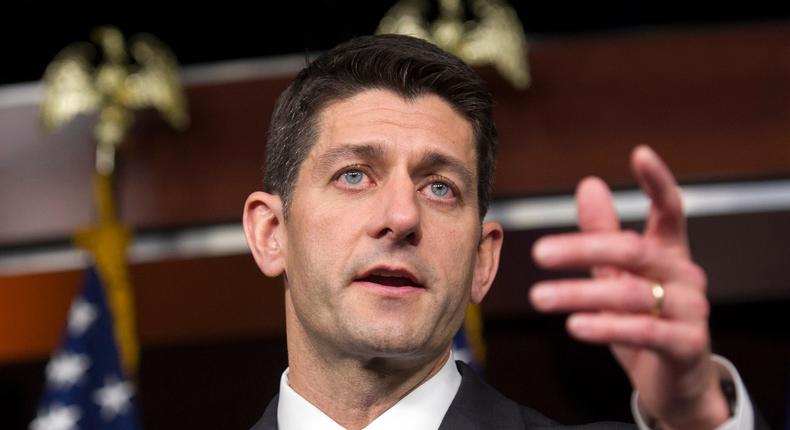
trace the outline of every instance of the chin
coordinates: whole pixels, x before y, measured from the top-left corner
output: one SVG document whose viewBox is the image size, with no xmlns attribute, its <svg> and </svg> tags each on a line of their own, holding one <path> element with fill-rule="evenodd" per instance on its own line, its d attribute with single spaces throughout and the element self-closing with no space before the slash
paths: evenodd
<svg viewBox="0 0 790 430">
<path fill-rule="evenodd" d="M 367 355 L 384 358 L 409 357 L 414 357 L 429 354 L 434 348 L 430 347 L 431 341 L 429 331 L 421 332 L 418 330 L 404 330 L 403 327 L 386 327 L 380 326 L 373 330 L 367 330 L 355 333 L 356 344 L 364 350 Z"/>
</svg>

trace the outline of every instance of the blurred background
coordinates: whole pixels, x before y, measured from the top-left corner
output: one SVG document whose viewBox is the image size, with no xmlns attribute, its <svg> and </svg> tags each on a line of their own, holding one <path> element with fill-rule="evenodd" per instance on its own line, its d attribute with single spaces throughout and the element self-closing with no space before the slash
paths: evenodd
<svg viewBox="0 0 790 430">
<path fill-rule="evenodd" d="M 170 47 L 179 60 L 191 124 L 185 132 L 173 130 L 152 108 L 138 113 L 118 155 L 114 185 L 119 218 L 135 232 L 128 256 L 141 358 L 137 377 L 138 411 L 143 429 L 250 428 L 275 393 L 286 362 L 281 281 L 263 278 L 245 248 L 240 228 L 241 208 L 248 193 L 260 189 L 266 130 L 276 97 L 308 59 L 348 38 L 372 33 L 395 1 L 296 0 L 248 5 L 215 3 L 164 10 L 162 3 L 137 2 L 93 7 L 3 6 L 0 79 L 0 429 L 25 429 L 34 417 L 44 388 L 47 360 L 61 342 L 71 301 L 82 284 L 88 256 L 71 245 L 72 234 L 95 220 L 91 180 L 94 170 L 93 116 L 83 115 L 49 135 L 41 131 L 38 107 L 42 99 L 41 77 L 50 61 L 69 43 L 88 40 L 94 26 L 115 25 L 127 36 L 150 32 Z M 790 372 L 790 287 L 787 282 L 790 235 L 790 5 L 779 2 L 588 2 L 584 3 L 511 1 L 525 30 L 531 86 L 518 90 L 489 66 L 478 67 L 494 96 L 501 144 L 491 216 L 504 222 L 506 235 L 500 274 L 483 308 L 487 380 L 507 395 L 568 424 L 600 420 L 630 420 L 628 382 L 607 349 L 575 343 L 564 334 L 564 317 L 536 315 L 527 301 L 528 286 L 553 275 L 536 269 L 529 258 L 531 245 L 542 234 L 573 229 L 572 191 L 577 181 L 590 173 L 603 177 L 617 190 L 618 205 L 629 228 L 640 228 L 644 208 L 628 169 L 628 152 L 637 143 L 651 144 L 666 160 L 684 186 L 693 256 L 708 271 L 713 349 L 735 363 L 761 412 L 774 428 L 787 428 Z"/>
</svg>

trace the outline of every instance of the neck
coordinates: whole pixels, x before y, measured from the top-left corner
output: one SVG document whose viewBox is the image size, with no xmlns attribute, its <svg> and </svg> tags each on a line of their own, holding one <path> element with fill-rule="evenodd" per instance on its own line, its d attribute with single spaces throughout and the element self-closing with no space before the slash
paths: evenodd
<svg viewBox="0 0 790 430">
<path fill-rule="evenodd" d="M 448 360 L 450 346 L 434 356 L 404 359 L 388 357 L 357 357 L 337 353 L 308 340 L 304 332 L 297 334 L 301 327 L 287 316 L 287 331 L 289 362 L 288 384 L 292 389 L 343 427 L 349 429 L 362 429 L 417 387 L 437 373 Z"/>
</svg>

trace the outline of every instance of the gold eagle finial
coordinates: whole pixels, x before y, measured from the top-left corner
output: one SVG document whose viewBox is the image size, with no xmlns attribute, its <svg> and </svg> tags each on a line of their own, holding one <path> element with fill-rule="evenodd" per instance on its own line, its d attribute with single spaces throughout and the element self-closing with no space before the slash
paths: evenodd
<svg viewBox="0 0 790 430">
<path fill-rule="evenodd" d="M 399 0 L 382 19 L 376 32 L 412 35 L 427 40 L 452 53 L 471 65 L 491 65 L 518 89 L 526 89 L 530 83 L 529 67 L 527 61 L 527 45 L 522 25 L 515 11 L 503 0 L 470 0 L 471 9 L 477 20 L 464 22 L 464 9 L 461 0 L 439 0 L 439 17 L 430 24 L 425 18 L 428 8 L 427 0 Z"/>
<path fill-rule="evenodd" d="M 189 124 L 185 95 L 178 79 L 178 65 L 172 52 L 152 35 L 143 34 L 133 37 L 130 46 L 135 65 L 130 63 L 122 34 L 115 27 L 100 27 L 93 31 L 92 38 L 102 51 L 103 61 L 97 66 L 92 65 L 96 54 L 95 46 L 85 42 L 72 44 L 63 49 L 46 69 L 44 76 L 44 99 L 41 106 L 42 122 L 45 130 L 50 131 L 68 122 L 78 115 L 98 111 L 98 120 L 93 133 L 97 141 L 96 164 L 97 172 L 107 175 L 113 171 L 115 153 L 132 123 L 132 110 L 150 107 L 156 108 L 173 127 L 184 130 Z"/>
</svg>

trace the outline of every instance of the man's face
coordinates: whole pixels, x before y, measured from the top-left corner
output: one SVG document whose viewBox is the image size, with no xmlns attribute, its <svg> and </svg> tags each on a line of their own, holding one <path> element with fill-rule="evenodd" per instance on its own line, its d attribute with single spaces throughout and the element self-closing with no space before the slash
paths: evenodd
<svg viewBox="0 0 790 430">
<path fill-rule="evenodd" d="M 328 105 L 320 114 L 318 139 L 300 168 L 285 229 L 286 311 L 298 326 L 288 332 L 354 357 L 382 357 L 435 355 L 446 349 L 463 318 L 478 268 L 481 236 L 477 196 L 476 155 L 472 125 L 436 95 L 426 95 L 409 102 L 386 90 L 368 90 L 348 99 Z"/>
</svg>

